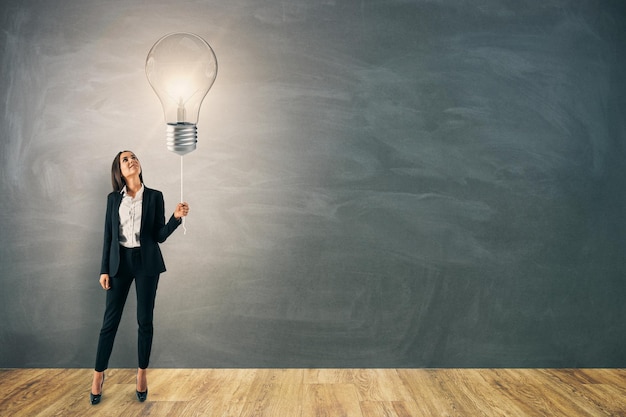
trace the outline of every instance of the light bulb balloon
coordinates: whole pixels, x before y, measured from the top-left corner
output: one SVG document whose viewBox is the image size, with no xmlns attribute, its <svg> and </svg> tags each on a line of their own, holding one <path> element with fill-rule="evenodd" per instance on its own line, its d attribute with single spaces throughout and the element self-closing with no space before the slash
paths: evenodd
<svg viewBox="0 0 626 417">
<path fill-rule="evenodd" d="M 146 61 L 145 69 L 148 80 L 161 102 L 167 127 L 166 131 L 167 149 L 182 156 L 196 149 L 197 137 L 197 126 L 201 104 L 214 82 L 217 75 L 217 59 L 210 45 L 203 39 L 197 35 L 190 33 L 172 33 L 163 37 L 156 42 L 149 52 Z"/>
</svg>

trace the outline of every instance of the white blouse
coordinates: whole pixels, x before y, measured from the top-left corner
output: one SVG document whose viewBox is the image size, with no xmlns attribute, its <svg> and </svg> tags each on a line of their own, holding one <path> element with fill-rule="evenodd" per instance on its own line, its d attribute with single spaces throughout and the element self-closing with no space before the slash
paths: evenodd
<svg viewBox="0 0 626 417">
<path fill-rule="evenodd" d="M 127 194 L 126 186 L 120 191 L 123 196 L 119 209 L 119 217 L 120 221 L 119 230 L 119 239 L 122 246 L 129 248 L 135 248 L 140 246 L 140 233 L 142 214 L 142 205 L 144 188 L 143 183 L 140 189 L 133 198 Z"/>
</svg>

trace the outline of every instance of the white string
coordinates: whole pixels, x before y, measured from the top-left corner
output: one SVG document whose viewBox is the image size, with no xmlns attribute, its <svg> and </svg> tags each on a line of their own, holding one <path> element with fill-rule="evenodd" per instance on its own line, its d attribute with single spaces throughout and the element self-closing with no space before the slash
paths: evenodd
<svg viewBox="0 0 626 417">
<path fill-rule="evenodd" d="M 183 155 L 181 155 L 181 171 L 180 175 L 181 187 L 181 192 L 180 201 L 181 203 L 184 202 L 183 195 Z M 182 220 L 183 233 L 186 235 L 187 230 L 185 226 L 185 218 L 183 215 Z"/>
</svg>

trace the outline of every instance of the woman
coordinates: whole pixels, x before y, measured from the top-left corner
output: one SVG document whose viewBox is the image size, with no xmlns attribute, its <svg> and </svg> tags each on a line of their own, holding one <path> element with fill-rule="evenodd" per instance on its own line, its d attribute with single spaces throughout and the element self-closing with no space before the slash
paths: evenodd
<svg viewBox="0 0 626 417">
<path fill-rule="evenodd" d="M 151 350 L 153 334 L 153 312 L 159 275 L 166 270 L 163 258 L 158 244 L 164 242 L 173 231 L 177 228 L 188 213 L 189 208 L 187 203 L 179 203 L 169 221 L 165 223 L 163 194 L 159 191 L 144 187 L 140 162 L 132 151 L 121 151 L 113 160 L 111 173 L 113 192 L 108 195 L 104 234 L 104 240 L 100 280 L 100 284 L 106 291 L 106 305 L 103 323 L 100 333 L 90 399 L 92 405 L 98 404 L 101 399 L 104 376 L 112 350 L 115 337 L 130 287 L 134 279 L 137 299 L 138 345 L 138 366 L 136 382 L 136 395 L 138 400 L 142 402 L 146 400 L 148 391 L 146 374 Z"/>
</svg>

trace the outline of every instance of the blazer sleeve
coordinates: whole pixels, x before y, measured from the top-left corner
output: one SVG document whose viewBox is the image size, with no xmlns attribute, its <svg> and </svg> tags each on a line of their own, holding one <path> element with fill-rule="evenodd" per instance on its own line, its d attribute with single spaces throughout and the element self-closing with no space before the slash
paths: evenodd
<svg viewBox="0 0 626 417">
<path fill-rule="evenodd" d="M 167 223 L 165 223 L 165 218 L 164 201 L 163 194 L 159 191 L 156 196 L 155 207 L 155 221 L 158 222 L 156 229 L 157 230 L 156 237 L 157 242 L 162 243 L 171 235 L 182 222 L 182 219 L 176 219 L 172 213 Z"/>
<path fill-rule="evenodd" d="M 112 223 L 113 197 L 110 193 L 107 199 L 107 206 L 105 220 L 103 246 L 100 274 L 109 274 L 110 258 L 111 249 L 112 233 Z"/>
</svg>

